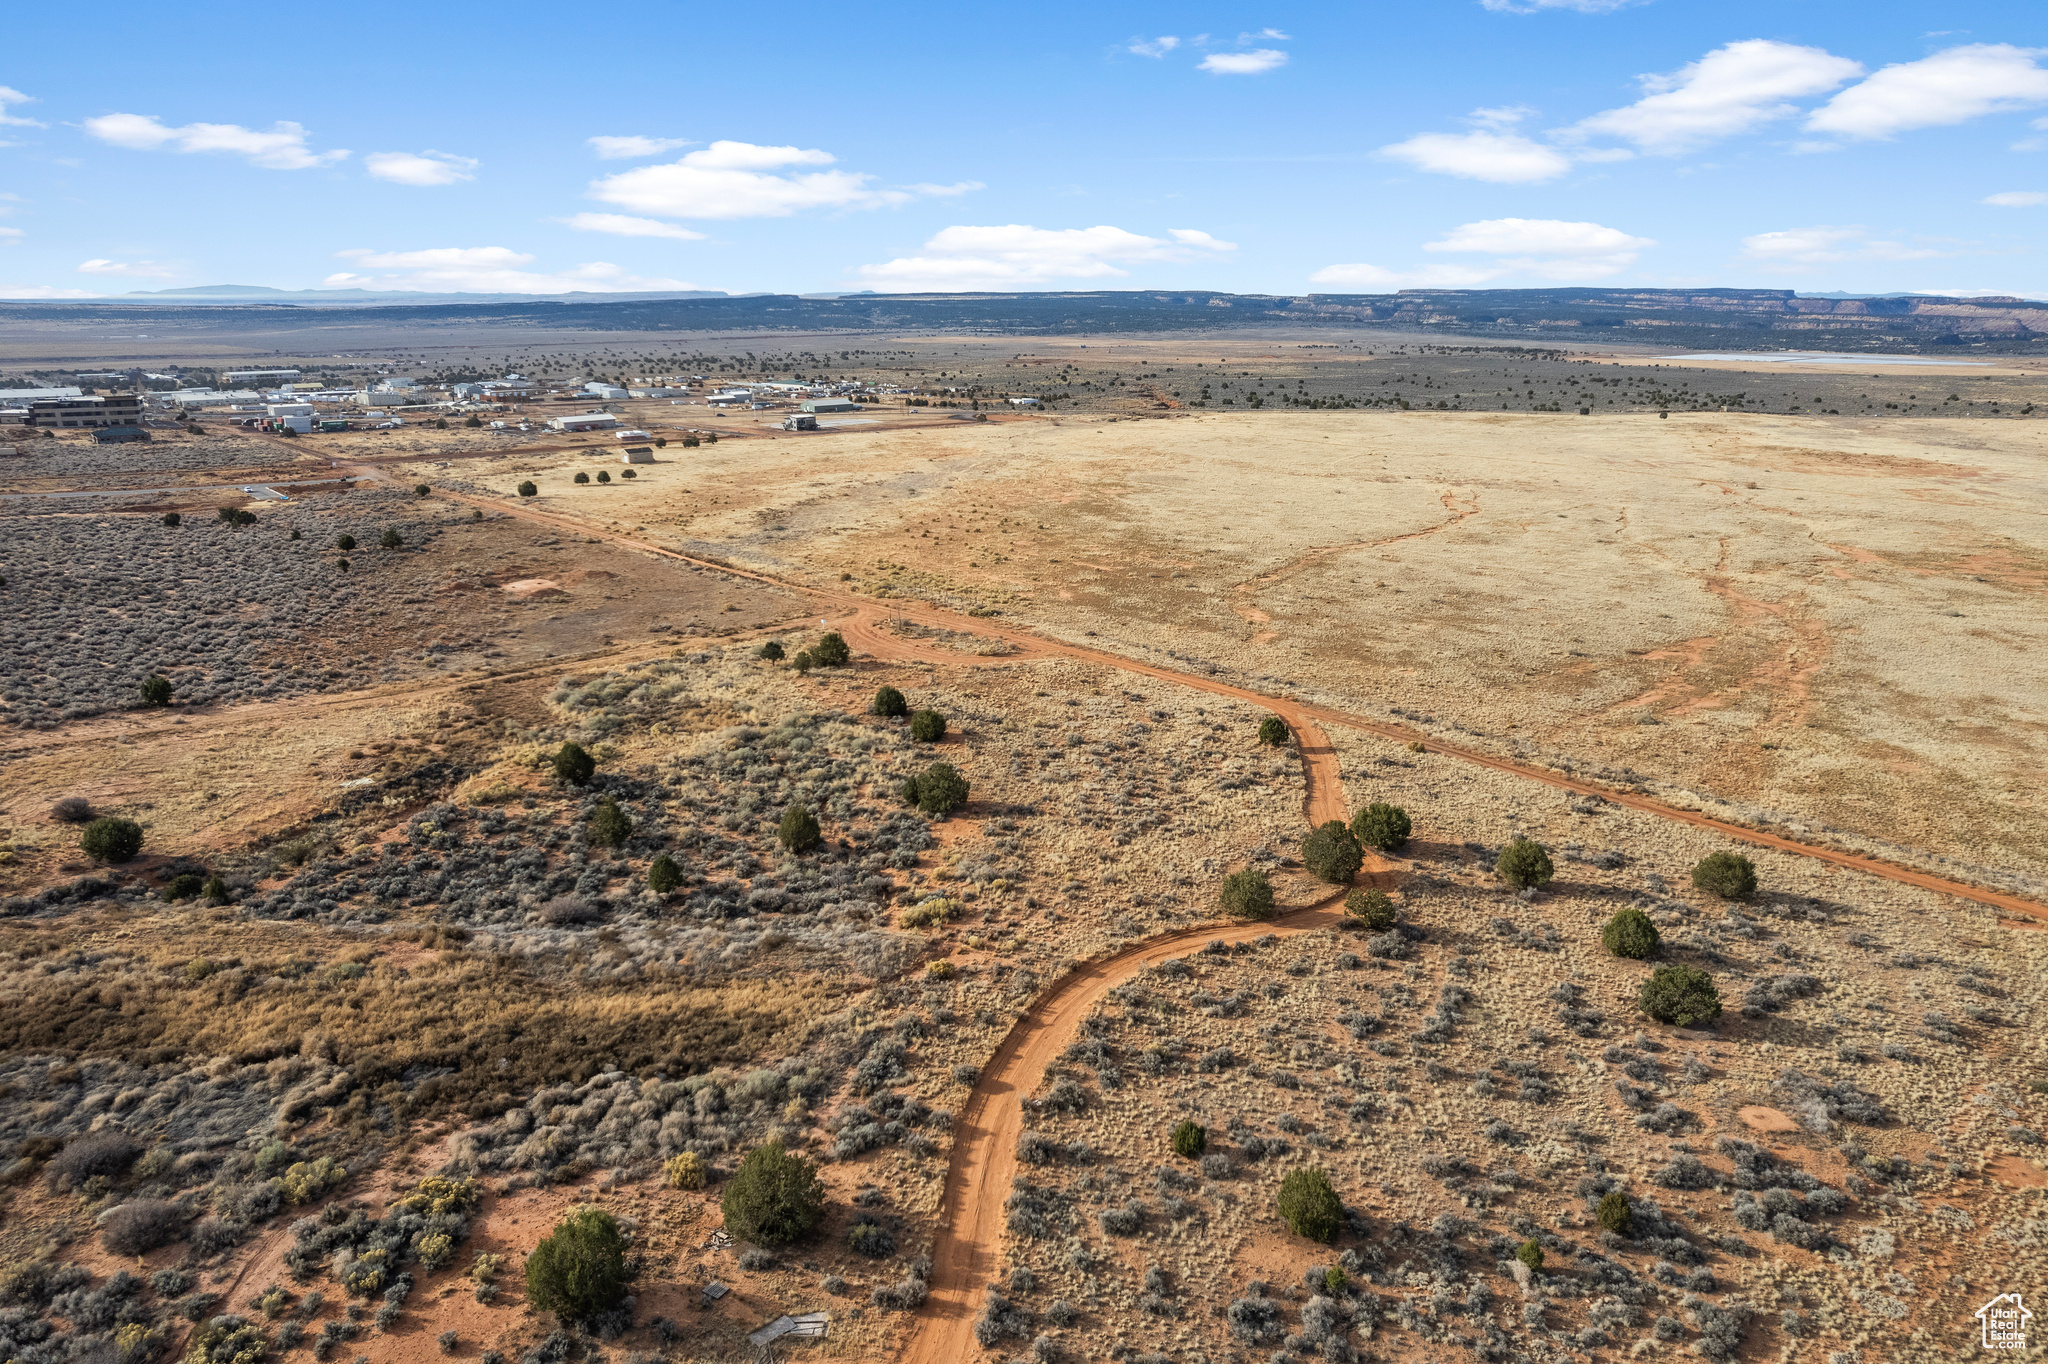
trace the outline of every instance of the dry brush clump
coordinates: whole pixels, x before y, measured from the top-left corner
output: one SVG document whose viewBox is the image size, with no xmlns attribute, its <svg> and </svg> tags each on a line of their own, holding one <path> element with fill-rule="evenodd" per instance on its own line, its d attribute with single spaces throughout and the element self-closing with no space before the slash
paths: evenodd
<svg viewBox="0 0 2048 1364">
<path fill-rule="evenodd" d="M 175 701 L 188 704 L 275 699 L 359 684 L 364 678 L 307 663 L 330 646 L 337 616 L 364 606 L 380 593 L 374 573 L 336 574 L 325 546 L 338 530 L 399 525 L 407 543 L 418 545 L 437 533 L 394 494 L 358 493 L 333 510 L 302 504 L 273 507 L 246 528 L 195 517 L 177 528 L 140 515 L 28 514 L 11 521 L 8 587 L 0 602 L 0 617 L 16 644 L 0 667 L 0 722 L 41 729 L 140 703 L 141 684 L 156 673 L 171 681 Z"/>
</svg>

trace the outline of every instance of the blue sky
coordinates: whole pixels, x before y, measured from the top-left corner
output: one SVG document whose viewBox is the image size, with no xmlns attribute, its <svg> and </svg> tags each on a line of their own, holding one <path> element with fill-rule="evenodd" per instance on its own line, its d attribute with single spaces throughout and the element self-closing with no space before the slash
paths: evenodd
<svg viewBox="0 0 2048 1364">
<path fill-rule="evenodd" d="M 469 291 L 1199 288 L 1280 293 L 1570 284 L 2048 293 L 2048 5 L 1846 0 L 1411 0 L 1404 4 L 1067 5 L 784 6 L 755 12 L 631 2 L 585 12 L 517 3 L 439 8 L 366 2 L 329 14 L 230 4 L 197 10 L 117 3 L 85 19 L 55 6 L 10 16 L 0 75 L 0 297 L 65 297 L 218 283 Z"/>
</svg>

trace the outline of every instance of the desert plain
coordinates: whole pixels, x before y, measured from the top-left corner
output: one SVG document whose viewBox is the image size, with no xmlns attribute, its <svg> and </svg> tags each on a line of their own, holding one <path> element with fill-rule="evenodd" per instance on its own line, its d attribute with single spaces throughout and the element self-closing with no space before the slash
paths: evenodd
<svg viewBox="0 0 2048 1364">
<path fill-rule="evenodd" d="M 6 1356 L 30 1364 L 235 1347 L 328 1360 L 754 1359 L 747 1334 L 785 1314 L 827 1313 L 825 1336 L 777 1343 L 778 1358 L 919 1360 L 1949 1359 L 1977 1352 L 1976 1308 L 2043 1275 L 2042 810 L 2047 473 L 2036 368 L 1797 375 L 1584 354 L 1356 346 L 1347 360 L 1235 338 L 917 342 L 917 367 L 972 405 L 785 433 L 762 415 L 636 407 L 663 445 L 636 467 L 607 439 L 413 430 L 276 440 L 207 423 L 142 446 L 43 440 L 7 464 L 0 989 Z M 624 1315 L 567 1323 L 521 1300 L 519 1263 L 567 1210 L 589 1203 L 621 1219 L 635 1276 Z M 722 1237 L 721 1182 L 765 1140 L 817 1163 L 828 1199 L 817 1230 L 776 1247 Z M 1310 874 L 1303 837 L 1379 802 L 1408 812 L 1413 835 L 1367 855 L 1354 885 Z M 1724 1011 L 1697 1028 L 1645 1016 L 1637 992 L 1666 963 L 1708 971 Z M 1290 1171 L 1323 1170 L 1344 1208 L 1328 1240 L 1295 1235 L 1275 1210 Z M 143 826 L 140 857 L 94 866 L 63 801 Z M 967 779 L 966 804 L 935 815 L 898 794 L 936 761 Z M 1726 898 L 1692 884 L 1702 857 L 1749 855 L 1758 889 Z M 1625 909 L 1656 925 L 1653 960 L 1611 955 L 1600 930 Z M 1275 891 L 1270 918 L 1226 914 L 1222 881 L 1255 869 Z M 1518 890 L 1495 867 L 1518 838 L 1544 846 L 1556 875 Z M 1069 382 L 1046 411 L 1006 402 L 1045 356 Z M 934 741 L 872 707 L 884 686 L 948 721 Z M 1345 908 L 1348 891 L 1384 892 L 1399 924 L 1371 929 Z M 573 741 L 597 760 L 587 785 L 559 780 L 551 756 Z M 822 841 L 793 849 L 778 834 L 792 805 L 815 813 Z M 162 1223 L 155 1245 L 122 1240 L 140 1207 Z M 176 684 L 167 708 L 134 701 L 149 674 Z M 1184 1120 L 1207 1131 L 1199 1159 L 1168 1142 Z M 852 657 L 808 666 L 828 632 Z"/>
</svg>

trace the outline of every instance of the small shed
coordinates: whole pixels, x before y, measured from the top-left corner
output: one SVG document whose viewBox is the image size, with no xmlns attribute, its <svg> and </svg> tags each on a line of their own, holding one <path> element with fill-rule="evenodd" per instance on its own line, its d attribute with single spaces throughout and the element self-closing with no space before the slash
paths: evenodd
<svg viewBox="0 0 2048 1364">
<path fill-rule="evenodd" d="M 140 441 L 145 442 L 152 440 L 150 433 L 143 428 L 133 425 L 119 425 L 94 429 L 93 440 L 100 444 L 114 444 Z"/>
<path fill-rule="evenodd" d="M 622 454 L 621 462 L 625 464 L 652 464 L 654 460 L 654 453 L 651 447 L 639 446 L 626 449 Z"/>
<path fill-rule="evenodd" d="M 848 399 L 840 398 L 807 399 L 801 403 L 801 411 L 814 414 L 853 413 L 861 410 L 859 405 Z"/>
</svg>

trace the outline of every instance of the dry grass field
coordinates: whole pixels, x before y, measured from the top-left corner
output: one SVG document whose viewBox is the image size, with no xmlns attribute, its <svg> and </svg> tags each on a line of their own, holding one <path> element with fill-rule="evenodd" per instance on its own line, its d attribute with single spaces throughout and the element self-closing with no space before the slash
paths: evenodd
<svg viewBox="0 0 2048 1364">
<path fill-rule="evenodd" d="M 888 363 L 994 392 L 1027 357 L 1072 386 L 1048 415 L 918 413 L 808 435 L 728 413 L 716 444 L 668 446 L 624 480 L 613 444 L 419 430 L 284 442 L 212 431 L 147 448 L 33 450 L 11 492 L 134 491 L 4 503 L 7 670 L 0 706 L 0 1359 L 231 1364 L 752 1360 L 746 1334 L 784 1312 L 829 1312 L 827 1338 L 778 1346 L 791 1358 L 940 1361 L 1887 1360 L 1970 1358 L 1977 1305 L 2040 1280 L 2048 1077 L 2041 1060 L 2043 758 L 2044 430 L 1975 388 L 1982 416 L 1599 408 L 1592 414 L 1335 404 L 1385 386 L 1463 404 L 1487 369 L 1546 366 L 1524 408 L 1595 386 L 1584 358 L 1263 349 L 1244 338 L 1117 343 L 908 342 Z M 521 1260 L 581 1205 L 618 1218 L 634 1275 L 623 1312 L 566 1322 L 523 1301 Z M 721 1196 L 748 1151 L 773 1139 L 818 1165 L 827 1201 L 820 1228 L 784 1247 L 722 1241 Z M 1365 930 L 1303 863 L 1310 824 L 1379 802 L 1409 811 L 1413 837 L 1363 865 L 1401 922 Z M 1693 866 L 1730 838 L 1666 816 L 1685 811 L 1946 877 L 1934 890 L 1778 849 L 1751 849 L 1760 887 L 1728 900 L 1694 887 Z M 1672 1027 L 1638 1007 L 1653 968 L 1708 971 L 1724 1006 L 1711 1026 Z M 1283 1178 L 1322 1169 L 1343 1205 L 1331 1240 L 1294 1235 L 1275 1210 Z M 143 826 L 139 857 L 95 864 L 65 798 Z M 949 817 L 906 805 L 901 784 L 941 762 L 969 783 Z M 1600 931 L 1622 909 L 1646 914 L 1662 941 L 1649 961 L 1611 956 Z M 1517 836 L 1547 848 L 1556 877 L 1517 893 L 1494 870 Z M 1254 868 L 1275 888 L 1271 920 L 1226 915 L 1221 882 Z M 1772 376 L 1784 408 L 1842 404 L 1846 376 Z M 936 742 L 871 707 L 882 686 L 947 717 Z M 231 482 L 349 477 L 278 502 L 228 496 Z M 792 850 L 778 833 L 792 805 L 815 812 L 823 840 Z M 1167 1134 L 1185 1118 L 1207 1129 L 1202 1160 L 1174 1155 Z M 854 646 L 844 667 L 797 657 L 832 629 Z M 176 683 L 169 708 L 140 708 L 134 689 L 152 671 Z M 1648 798 L 1633 807 L 1535 780 L 1542 773 Z M 1233 389 L 1327 400 L 1221 406 L 1226 361 Z M 587 786 L 553 769 L 565 741 L 595 756 Z M 634 420 L 678 434 L 706 418 L 650 406 Z M 706 1187 L 672 1187 L 668 1161 L 702 1160 Z M 1704 393 L 1640 366 L 1617 382 Z M 1202 408 L 1178 370 L 1199 361 L 1213 386 Z"/>
</svg>

